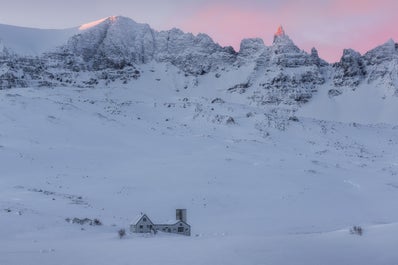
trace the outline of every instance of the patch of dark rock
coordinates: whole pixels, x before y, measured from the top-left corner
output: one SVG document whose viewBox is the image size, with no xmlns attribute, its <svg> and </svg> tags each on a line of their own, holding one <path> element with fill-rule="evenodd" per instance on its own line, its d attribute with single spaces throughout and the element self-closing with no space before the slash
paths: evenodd
<svg viewBox="0 0 398 265">
<path fill-rule="evenodd" d="M 101 226 L 102 224 L 102 222 L 98 219 L 80 218 L 76 218 L 76 217 L 72 219 L 70 218 L 66 218 L 65 221 L 72 224 L 86 225 L 95 226 Z"/>
<path fill-rule="evenodd" d="M 329 97 L 333 97 L 341 95 L 343 93 L 339 90 L 335 89 L 330 89 L 328 92 Z"/>
<path fill-rule="evenodd" d="M 226 102 L 222 99 L 220 98 L 216 98 L 211 101 L 212 104 L 218 103 L 221 104 Z"/>
<path fill-rule="evenodd" d="M 228 117 L 227 122 L 226 120 L 226 124 L 230 124 L 229 125 L 235 124 L 235 121 L 233 117 Z"/>
<path fill-rule="evenodd" d="M 255 115 L 251 112 L 250 112 L 246 114 L 246 117 L 249 118 L 254 116 Z"/>
<path fill-rule="evenodd" d="M 228 89 L 229 92 L 237 92 L 241 94 L 245 93 L 246 91 L 250 86 L 250 84 L 248 83 L 241 83 L 243 84 L 238 84 Z"/>
</svg>

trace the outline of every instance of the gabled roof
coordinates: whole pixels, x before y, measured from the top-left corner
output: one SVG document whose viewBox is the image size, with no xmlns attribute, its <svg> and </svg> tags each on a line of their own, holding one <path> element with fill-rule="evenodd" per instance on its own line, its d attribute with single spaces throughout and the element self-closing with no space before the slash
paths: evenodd
<svg viewBox="0 0 398 265">
<path fill-rule="evenodd" d="M 188 223 L 181 220 L 177 220 L 175 224 L 177 224 L 181 222 L 182 223 L 188 226 L 189 227 L 190 227 L 192 226 L 188 224 Z"/>
<path fill-rule="evenodd" d="M 139 222 L 145 217 L 147 218 L 148 222 L 149 222 L 154 225 L 156 224 L 145 214 L 143 212 L 136 217 L 134 222 L 132 222 L 132 225 L 136 225 Z M 175 225 L 181 222 L 182 223 L 190 227 L 191 227 L 188 223 L 181 220 L 171 220 L 164 223 L 158 224 L 155 225 Z"/>
<path fill-rule="evenodd" d="M 138 223 L 138 222 L 142 220 L 145 216 L 149 222 L 153 224 L 153 223 L 147 215 L 143 213 L 141 213 L 141 214 L 137 216 L 135 220 L 132 224 L 134 224 L 134 225 Z"/>
</svg>

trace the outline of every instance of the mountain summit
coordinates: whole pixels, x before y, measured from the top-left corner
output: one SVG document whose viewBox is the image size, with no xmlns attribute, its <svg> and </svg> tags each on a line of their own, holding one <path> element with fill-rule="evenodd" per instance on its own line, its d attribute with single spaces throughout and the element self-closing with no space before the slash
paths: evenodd
<svg viewBox="0 0 398 265">
<path fill-rule="evenodd" d="M 118 17 L 116 16 L 111 16 L 109 17 L 108 17 L 98 20 L 84 24 L 79 27 L 79 30 L 86 30 L 96 26 L 106 21 L 114 22 L 116 21 Z"/>
<path fill-rule="evenodd" d="M 300 52 L 300 50 L 289 37 L 285 32 L 282 26 L 279 26 L 275 34 L 274 35 L 273 45 L 279 53 L 291 53 L 291 52 L 295 53 Z"/>
<path fill-rule="evenodd" d="M 274 35 L 275 37 L 284 36 L 285 36 L 285 32 L 282 26 L 280 25 L 277 30 L 275 34 Z"/>
</svg>

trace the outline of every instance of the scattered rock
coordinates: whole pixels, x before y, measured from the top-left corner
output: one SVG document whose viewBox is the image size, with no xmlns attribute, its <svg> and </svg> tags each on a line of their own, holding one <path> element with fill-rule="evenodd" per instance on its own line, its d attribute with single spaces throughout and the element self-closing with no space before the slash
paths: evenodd
<svg viewBox="0 0 398 265">
<path fill-rule="evenodd" d="M 222 99 L 220 98 L 216 98 L 211 101 L 212 104 L 218 103 L 221 104 L 226 102 Z"/>
<path fill-rule="evenodd" d="M 65 221 L 69 223 L 83 225 L 87 225 L 85 224 L 92 226 L 101 226 L 102 224 L 102 222 L 98 219 L 92 219 L 94 220 L 87 218 L 81 218 L 83 219 L 77 218 L 76 217 L 72 219 L 68 218 L 66 218 Z"/>
</svg>

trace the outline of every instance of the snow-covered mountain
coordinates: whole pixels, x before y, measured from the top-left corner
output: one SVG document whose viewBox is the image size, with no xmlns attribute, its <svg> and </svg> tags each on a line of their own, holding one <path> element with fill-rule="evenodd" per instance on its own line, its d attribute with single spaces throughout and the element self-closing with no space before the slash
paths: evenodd
<svg viewBox="0 0 398 265">
<path fill-rule="evenodd" d="M 4 31 L 1 37 L 4 41 L 0 48 L 0 264 L 14 265 L 29 264 L 53 265 L 102 264 L 194 264 L 247 265 L 262 264 L 363 264 L 395 264 L 397 260 L 398 206 L 398 148 L 397 44 L 390 41 L 363 55 L 347 49 L 339 63 L 330 64 L 319 58 L 316 48 L 309 53 L 298 48 L 281 27 L 275 33 L 273 42 L 269 47 L 260 39 L 243 39 L 239 51 L 220 46 L 205 34 L 194 35 L 175 29 L 159 32 L 125 17 L 109 17 L 77 27 L 51 45 L 47 43 L 29 55 L 20 51 L 29 49 L 34 40 L 24 33 L 25 42 L 10 41 L 13 30 Z M 165 223 L 174 217 L 175 208 L 187 208 L 193 237 L 172 236 L 168 234 L 146 235 L 129 234 L 120 240 L 117 233 L 120 228 L 127 229 L 137 213 L 144 212 L 157 221 Z M 102 225 L 79 224 L 71 222 L 75 218 L 98 219 Z M 51 32 L 26 30 L 55 40 Z M 363 227 L 362 236 L 350 231 L 354 225 Z"/>
<path fill-rule="evenodd" d="M 242 41 L 240 50 L 236 52 L 232 47 L 221 47 L 205 34 L 193 35 L 177 29 L 158 32 L 146 24 L 142 24 L 125 17 L 109 17 L 68 30 L 36 30 L 5 26 L 0 27 L 0 33 L 3 40 L 1 58 L 2 65 L 0 88 L 6 88 L 36 86 L 64 86 L 91 87 L 101 83 L 109 85 L 117 79 L 127 83 L 140 78 L 142 66 L 149 63 L 170 64 L 180 69 L 187 77 L 185 82 L 189 85 L 193 76 L 195 85 L 205 75 L 213 76 L 224 81 L 229 87 L 218 87 L 229 93 L 239 94 L 241 98 L 249 103 L 270 106 L 279 106 L 295 111 L 326 90 L 328 98 L 327 105 L 346 98 L 354 89 L 359 95 L 363 87 L 372 86 L 373 92 L 388 100 L 396 101 L 398 86 L 398 45 L 391 40 L 363 55 L 349 49 L 345 50 L 339 63 L 329 64 L 320 58 L 315 47 L 308 53 L 298 48 L 285 33 L 282 27 L 278 29 L 271 46 L 266 46 L 261 39 L 247 39 Z M 396 118 L 382 116 L 368 122 L 398 122 Z M 31 48 L 38 57 L 27 57 L 25 52 Z M 235 72 L 233 83 L 228 72 Z M 378 100 L 374 104 L 381 108 Z M 325 118 L 340 119 L 330 116 Z M 388 112 L 396 111 L 394 107 Z M 366 102 L 362 98 L 358 102 Z M 27 41 L 21 42 L 24 37 Z"/>
<path fill-rule="evenodd" d="M 190 74 L 204 74 L 222 64 L 228 63 L 233 61 L 234 53 L 232 48 L 223 48 L 216 44 L 209 36 L 202 34 L 195 36 L 191 34 L 184 33 L 180 30 L 176 29 L 160 32 L 151 29 L 149 25 L 137 23 L 129 18 L 121 17 L 110 17 L 101 23 L 70 39 L 67 45 L 63 46 L 63 52 L 67 53 L 71 53 L 80 57 L 90 65 L 90 69 L 122 68 L 128 65 L 144 64 L 154 60 L 160 62 L 170 62 Z"/>
<path fill-rule="evenodd" d="M 333 64 L 331 74 L 331 80 L 324 88 L 320 89 L 316 99 L 306 106 L 301 111 L 301 115 L 310 115 L 315 118 L 348 122 L 371 123 L 388 123 L 397 124 L 398 121 L 396 117 L 397 110 L 398 82 L 398 44 L 391 40 L 377 47 L 363 55 L 351 49 L 344 50 L 343 55 L 340 62 Z"/>
</svg>

